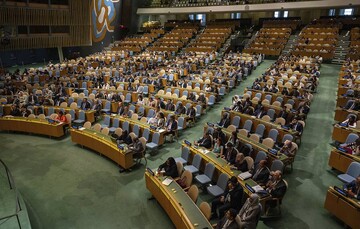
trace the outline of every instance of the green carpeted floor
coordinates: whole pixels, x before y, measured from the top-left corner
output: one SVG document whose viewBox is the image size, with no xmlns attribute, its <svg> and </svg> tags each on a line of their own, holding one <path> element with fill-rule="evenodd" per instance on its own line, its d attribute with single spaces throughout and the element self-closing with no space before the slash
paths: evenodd
<svg viewBox="0 0 360 229">
<path fill-rule="evenodd" d="M 96 153 L 73 144 L 68 136 L 62 140 L 54 140 L 46 137 L 23 134 L 11 134 L 3 132 L 0 135 L 0 158 L 4 160 L 11 170 L 26 203 L 33 228 L 173 228 L 174 226 L 166 214 L 156 202 L 146 200 L 150 195 L 146 189 L 143 177 L 144 166 L 129 173 L 119 173 L 117 165 Z M 333 217 L 323 208 L 324 198 L 329 185 L 340 184 L 335 175 L 327 165 L 330 148 L 328 144 L 331 140 L 331 135 L 336 96 L 337 77 L 340 67 L 333 65 L 324 64 L 321 69 L 321 76 L 320 85 L 311 107 L 311 111 L 307 121 L 301 146 L 296 159 L 293 172 L 285 175 L 290 187 L 283 202 L 283 218 L 278 220 L 259 224 L 259 228 L 341 228 L 342 224 Z M 201 136 L 203 124 L 208 121 L 214 122 L 220 119 L 220 112 L 223 106 L 231 104 L 231 97 L 236 94 L 242 94 L 245 87 L 250 85 L 256 76 L 260 76 L 273 61 L 265 61 L 252 75 L 218 105 L 207 113 L 196 126 L 182 133 L 178 142 L 164 145 L 157 155 L 148 159 L 148 166 L 154 168 L 171 156 L 180 156 L 180 141 L 184 139 L 193 140 Z M 208 199 L 208 196 L 200 196 L 200 199 Z"/>
</svg>

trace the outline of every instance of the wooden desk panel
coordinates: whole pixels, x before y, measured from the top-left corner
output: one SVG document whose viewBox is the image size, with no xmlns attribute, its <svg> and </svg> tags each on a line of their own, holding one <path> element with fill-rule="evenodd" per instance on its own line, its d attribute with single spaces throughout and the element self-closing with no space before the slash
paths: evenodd
<svg viewBox="0 0 360 229">
<path fill-rule="evenodd" d="M 53 137 L 61 137 L 65 135 L 64 131 L 64 127 L 65 123 L 58 123 L 50 124 L 47 120 L 33 119 L 18 117 L 3 117 L 5 118 L 0 118 L 0 130 L 25 132 L 37 134 L 50 136 Z"/>
<path fill-rule="evenodd" d="M 343 143 L 345 142 L 347 137 L 350 133 L 354 133 L 359 135 L 359 129 L 344 127 L 339 126 L 341 125 L 335 124 L 333 129 L 332 138 L 334 140 Z"/>
<path fill-rule="evenodd" d="M 360 203 L 356 200 L 343 196 L 335 191 L 332 187 L 330 187 L 327 192 L 326 198 L 324 206 L 327 210 L 353 229 L 360 229 Z"/>
<path fill-rule="evenodd" d="M 340 151 L 335 148 L 333 148 L 330 154 L 328 165 L 331 167 L 341 172 L 346 173 L 347 169 L 352 162 L 359 162 L 360 164 L 360 156 L 356 156 L 344 153 Z"/>
<path fill-rule="evenodd" d="M 133 153 L 126 153 L 125 150 L 121 150 L 118 148 L 116 143 L 113 143 L 108 135 L 104 135 L 99 132 L 94 131 L 90 130 L 79 130 L 71 129 L 71 137 L 72 141 L 80 145 L 91 149 L 107 157 L 125 169 L 128 169 L 134 165 L 133 158 Z"/>
<path fill-rule="evenodd" d="M 359 118 L 360 116 L 360 112 L 351 110 L 346 110 L 339 107 L 337 107 L 335 111 L 335 115 L 334 120 L 338 122 L 341 122 L 346 120 L 348 115 L 351 114 L 356 114 Z"/>
<path fill-rule="evenodd" d="M 150 175 L 148 172 L 145 172 L 145 177 L 146 187 L 152 194 L 163 208 L 168 215 L 172 221 L 176 228 L 187 228 L 191 229 L 198 228 L 212 228 L 211 224 L 205 217 L 197 206 L 174 180 L 169 186 L 162 185 L 162 178 Z"/>
</svg>

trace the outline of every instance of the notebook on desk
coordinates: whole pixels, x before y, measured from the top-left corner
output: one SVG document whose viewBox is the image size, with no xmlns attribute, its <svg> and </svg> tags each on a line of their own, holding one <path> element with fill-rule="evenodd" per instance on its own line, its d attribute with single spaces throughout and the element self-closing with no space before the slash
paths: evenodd
<svg viewBox="0 0 360 229">
<path fill-rule="evenodd" d="M 252 174 L 251 173 L 247 171 L 247 172 L 240 173 L 238 176 L 241 180 L 245 180 L 251 178 L 252 176 Z"/>
</svg>

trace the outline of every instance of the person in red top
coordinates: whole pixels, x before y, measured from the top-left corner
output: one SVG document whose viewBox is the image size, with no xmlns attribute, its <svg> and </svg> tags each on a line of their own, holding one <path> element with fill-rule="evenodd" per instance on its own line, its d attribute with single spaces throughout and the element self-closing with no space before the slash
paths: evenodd
<svg viewBox="0 0 360 229">
<path fill-rule="evenodd" d="M 58 115 L 55 120 L 59 122 L 62 122 L 67 123 L 67 121 L 66 117 L 63 112 L 63 111 L 60 110 L 58 113 Z"/>
</svg>

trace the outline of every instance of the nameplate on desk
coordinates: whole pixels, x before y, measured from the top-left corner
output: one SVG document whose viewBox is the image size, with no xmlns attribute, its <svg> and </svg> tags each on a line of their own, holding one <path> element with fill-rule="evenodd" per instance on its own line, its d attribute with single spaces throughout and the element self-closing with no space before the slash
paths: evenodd
<svg viewBox="0 0 360 229">
<path fill-rule="evenodd" d="M 251 173 L 247 171 L 247 172 L 240 173 L 238 176 L 241 180 L 245 180 L 251 178 L 252 176 L 252 174 Z"/>
<path fill-rule="evenodd" d="M 119 149 L 124 150 L 126 146 L 123 144 L 119 144 L 118 147 Z"/>
<path fill-rule="evenodd" d="M 255 193 L 255 191 L 249 184 L 245 184 L 245 186 L 250 192 Z"/>
<path fill-rule="evenodd" d="M 84 127 L 82 127 L 77 130 L 82 130 L 80 131 L 87 129 Z"/>
<path fill-rule="evenodd" d="M 151 168 L 147 167 L 147 170 L 153 177 L 155 174 Z"/>
<path fill-rule="evenodd" d="M 348 196 L 347 192 L 344 190 L 336 186 L 334 186 L 334 190 L 340 194 L 346 197 Z"/>
<path fill-rule="evenodd" d="M 184 142 L 186 145 L 191 146 L 192 145 L 191 142 L 187 141 L 189 140 L 184 140 Z"/>
</svg>

